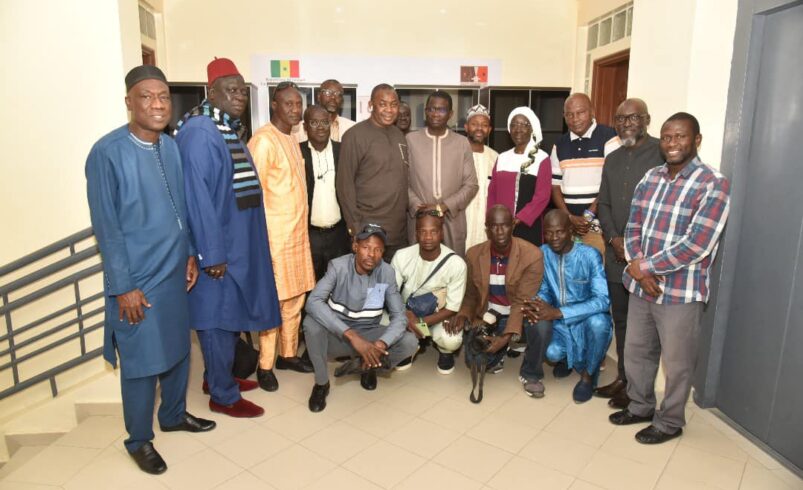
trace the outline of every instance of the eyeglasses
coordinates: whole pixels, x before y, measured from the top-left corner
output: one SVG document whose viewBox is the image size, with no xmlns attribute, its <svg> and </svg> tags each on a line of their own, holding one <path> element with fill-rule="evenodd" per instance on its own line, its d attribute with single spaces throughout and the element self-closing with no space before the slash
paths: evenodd
<svg viewBox="0 0 803 490">
<path fill-rule="evenodd" d="M 315 120 L 310 120 L 308 123 L 311 128 L 316 128 L 314 129 L 322 128 L 326 128 L 330 127 L 331 123 L 331 121 L 327 119 L 325 120 L 317 120 L 313 119 Z"/>
<path fill-rule="evenodd" d="M 342 97 L 343 95 L 343 91 L 339 91 L 331 89 L 321 89 L 320 92 L 322 95 L 330 97 L 334 96 L 335 97 Z"/>
<path fill-rule="evenodd" d="M 632 123 L 637 123 L 648 114 L 641 114 L 633 113 L 635 114 L 623 115 L 615 115 L 614 118 L 615 122 L 621 124 L 625 122 L 626 120 Z"/>
<path fill-rule="evenodd" d="M 423 209 L 416 212 L 415 217 L 417 219 L 427 216 L 442 218 L 444 213 L 438 209 Z"/>
<path fill-rule="evenodd" d="M 436 114 L 444 115 L 448 113 L 451 109 L 444 107 L 427 107 L 426 106 L 425 111 L 429 113 Z"/>
<path fill-rule="evenodd" d="M 511 130 L 516 129 L 532 129 L 531 123 L 527 122 L 514 122 L 510 124 L 510 128 Z"/>
</svg>

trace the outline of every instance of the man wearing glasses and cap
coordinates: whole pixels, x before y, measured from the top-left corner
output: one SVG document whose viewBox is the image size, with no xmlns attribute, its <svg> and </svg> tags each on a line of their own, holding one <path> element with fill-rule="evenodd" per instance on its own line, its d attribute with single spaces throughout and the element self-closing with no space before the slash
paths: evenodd
<svg viewBox="0 0 803 490">
<path fill-rule="evenodd" d="M 330 262 L 326 273 L 309 295 L 304 322 L 304 332 L 310 359 L 315 370 L 315 381 L 309 401 L 309 409 L 314 412 L 322 411 L 326 406 L 326 399 L 330 388 L 327 364 L 327 359 L 348 356 L 353 357 L 335 371 L 335 376 L 361 373 L 361 386 L 367 390 L 375 390 L 377 383 L 376 373 L 378 369 L 388 370 L 414 354 L 418 346 L 417 338 L 406 330 L 406 314 L 397 288 L 395 270 L 382 259 L 387 238 L 385 230 L 376 224 L 367 224 L 355 235 L 352 247 L 353 253 L 335 259 Z M 379 325 L 385 310 L 389 313 L 389 326 Z"/>
<path fill-rule="evenodd" d="M 342 136 L 347 130 L 357 123 L 341 115 L 344 99 L 344 90 L 340 82 L 334 79 L 329 79 L 322 82 L 316 93 L 317 104 L 323 107 L 327 112 L 330 119 L 331 139 L 336 142 L 341 142 Z M 303 124 L 299 124 L 293 127 L 292 133 L 300 144 L 308 140 L 308 133 Z"/>
</svg>

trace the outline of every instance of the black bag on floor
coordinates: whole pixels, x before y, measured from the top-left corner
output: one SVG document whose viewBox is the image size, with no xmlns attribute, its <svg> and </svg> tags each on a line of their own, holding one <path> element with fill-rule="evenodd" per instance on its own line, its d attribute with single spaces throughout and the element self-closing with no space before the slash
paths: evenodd
<svg viewBox="0 0 803 490">
<path fill-rule="evenodd" d="M 245 334 L 247 341 L 240 336 L 235 347 L 235 353 L 232 371 L 235 378 L 246 379 L 256 371 L 259 357 L 259 353 L 254 347 L 251 332 L 242 332 Z"/>
</svg>

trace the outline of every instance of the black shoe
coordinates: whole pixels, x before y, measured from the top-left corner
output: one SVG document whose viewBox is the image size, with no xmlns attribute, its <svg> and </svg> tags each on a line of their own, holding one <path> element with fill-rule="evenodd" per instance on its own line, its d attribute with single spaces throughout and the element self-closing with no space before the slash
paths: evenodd
<svg viewBox="0 0 803 490">
<path fill-rule="evenodd" d="M 279 356 L 276 362 L 275 368 L 281 370 L 291 370 L 302 373 L 311 373 L 314 371 L 313 367 L 309 361 L 305 362 L 302 358 L 296 357 L 289 357 L 287 358 Z"/>
<path fill-rule="evenodd" d="M 518 358 L 522 353 L 519 351 L 511 349 L 508 349 L 506 353 L 506 356 L 509 358 Z"/>
<path fill-rule="evenodd" d="M 414 357 L 408 357 L 397 364 L 394 368 L 397 371 L 404 371 L 408 369 L 412 366 L 412 364 L 414 361 Z"/>
<path fill-rule="evenodd" d="M 158 452 L 156 451 L 151 442 L 147 442 L 135 451 L 129 453 L 141 470 L 147 473 L 156 475 L 164 473 L 167 469 L 167 465 Z"/>
<path fill-rule="evenodd" d="M 455 367 L 454 353 L 439 353 L 439 356 L 437 364 L 437 369 L 440 374 L 450 374 L 454 371 Z"/>
<path fill-rule="evenodd" d="M 570 369 L 565 361 L 560 361 L 556 363 L 553 369 L 553 376 L 556 378 L 564 378 L 570 376 L 572 373 L 572 369 Z"/>
<path fill-rule="evenodd" d="M 326 398 L 329 393 L 330 385 L 328 381 L 325 385 L 314 384 L 309 400 L 308 405 L 311 412 L 319 412 L 325 409 L 326 405 Z"/>
<path fill-rule="evenodd" d="M 605 398 L 613 398 L 621 392 L 626 390 L 627 385 L 626 381 L 620 379 L 616 379 L 611 383 L 605 386 L 596 388 L 594 391 L 594 395 L 598 397 Z"/>
<path fill-rule="evenodd" d="M 614 396 L 608 400 L 608 406 L 612 408 L 623 409 L 628 408 L 630 401 L 631 401 L 627 395 L 626 390 L 622 390 Z"/>
<path fill-rule="evenodd" d="M 167 427 L 159 425 L 162 432 L 182 431 L 195 432 L 193 433 L 210 431 L 216 427 L 216 422 L 196 417 L 187 412 L 185 412 L 181 422 L 176 425 Z"/>
<path fill-rule="evenodd" d="M 278 390 L 279 384 L 273 370 L 264 370 L 258 367 L 257 372 L 257 378 L 260 388 L 266 391 L 270 392 L 274 392 Z"/>
<path fill-rule="evenodd" d="M 367 371 L 362 374 L 360 382 L 362 387 L 366 390 L 372 391 L 376 389 L 377 385 L 377 375 L 375 370 L 372 369 Z"/>
<path fill-rule="evenodd" d="M 627 409 L 625 409 L 614 413 L 609 416 L 609 421 L 615 425 L 629 425 L 641 423 L 648 423 L 652 421 L 653 415 L 645 416 L 639 416 L 632 413 Z"/>
<path fill-rule="evenodd" d="M 676 432 L 671 434 L 661 431 L 654 426 L 650 425 L 636 433 L 635 438 L 639 443 L 652 445 L 663 443 L 682 435 L 682 429 L 678 429 Z"/>
</svg>

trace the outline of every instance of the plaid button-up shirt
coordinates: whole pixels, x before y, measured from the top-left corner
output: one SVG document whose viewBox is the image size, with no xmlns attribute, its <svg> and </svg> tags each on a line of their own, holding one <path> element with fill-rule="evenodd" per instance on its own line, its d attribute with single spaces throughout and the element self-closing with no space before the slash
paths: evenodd
<svg viewBox="0 0 803 490">
<path fill-rule="evenodd" d="M 630 292 L 646 300 L 661 304 L 682 304 L 698 301 L 707 302 L 709 295 L 709 270 L 717 252 L 719 239 L 725 225 L 729 211 L 729 182 L 724 176 L 695 158 L 671 180 L 665 164 L 648 171 L 635 190 L 628 222 L 624 233 L 626 259 L 643 258 L 642 269 L 656 275 L 663 293 L 657 299 L 645 293 L 636 280 L 626 271 L 622 274 L 624 284 Z"/>
</svg>

